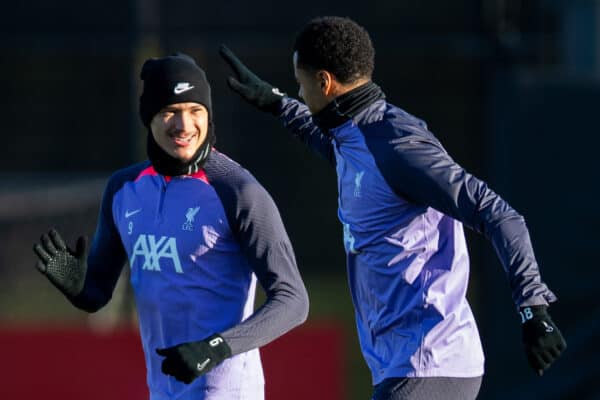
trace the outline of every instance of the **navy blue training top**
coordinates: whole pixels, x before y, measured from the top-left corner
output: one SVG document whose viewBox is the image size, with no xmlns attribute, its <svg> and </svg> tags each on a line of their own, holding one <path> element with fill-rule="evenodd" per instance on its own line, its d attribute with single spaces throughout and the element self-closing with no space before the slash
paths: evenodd
<svg viewBox="0 0 600 400">
<path fill-rule="evenodd" d="M 151 399 L 165 399 L 252 398 L 262 390 L 263 377 L 257 348 L 275 339 L 306 319 L 308 308 L 307 294 L 297 268 L 293 250 L 276 206 L 267 192 L 248 171 L 218 151 L 213 150 L 203 170 L 195 174 L 175 177 L 161 176 L 147 161 L 116 172 L 109 180 L 102 202 L 97 228 L 88 258 L 88 268 L 84 291 L 71 301 L 77 306 L 88 311 L 96 311 L 109 301 L 122 267 L 128 259 L 131 269 L 131 283 L 134 289 L 142 341 L 148 373 L 147 378 Z M 188 386 L 161 372 L 162 357 L 156 354 L 155 349 L 203 339 L 214 333 L 220 333 L 231 347 L 234 356 Z M 267 294 L 265 303 L 254 313 L 254 295 L 257 278 Z"/>
</svg>

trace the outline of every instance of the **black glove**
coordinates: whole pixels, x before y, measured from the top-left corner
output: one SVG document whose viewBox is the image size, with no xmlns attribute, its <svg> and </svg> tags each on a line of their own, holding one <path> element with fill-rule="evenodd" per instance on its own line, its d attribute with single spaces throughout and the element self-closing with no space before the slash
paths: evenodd
<svg viewBox="0 0 600 400">
<path fill-rule="evenodd" d="M 163 361 L 161 369 L 164 374 L 173 376 L 177 380 L 188 384 L 198 377 L 204 375 L 225 359 L 231 356 L 231 350 L 229 346 L 220 335 L 215 334 L 202 341 L 192 342 L 180 344 L 172 347 L 161 349 L 156 349 L 157 354 L 166 357 Z"/>
<path fill-rule="evenodd" d="M 279 111 L 280 102 L 286 94 L 281 92 L 270 84 L 262 80 L 252 72 L 225 46 L 221 45 L 219 53 L 234 71 L 236 78 L 230 76 L 227 80 L 229 87 L 240 95 L 247 101 L 261 110 L 275 114 Z"/>
<path fill-rule="evenodd" d="M 522 324 L 522 339 L 528 361 L 530 365 L 539 376 L 542 376 L 544 371 L 555 361 L 566 348 L 566 342 L 561 333 L 548 314 L 546 306 L 531 306 L 521 308 L 520 312 Z"/>
<path fill-rule="evenodd" d="M 77 242 L 75 251 L 68 248 L 62 238 L 56 230 L 52 229 L 48 233 L 41 236 L 40 243 L 35 244 L 33 249 L 40 260 L 36 263 L 36 268 L 42 273 L 64 294 L 70 298 L 77 296 L 83 288 L 87 269 L 87 241 L 85 237 L 79 237 Z"/>
</svg>

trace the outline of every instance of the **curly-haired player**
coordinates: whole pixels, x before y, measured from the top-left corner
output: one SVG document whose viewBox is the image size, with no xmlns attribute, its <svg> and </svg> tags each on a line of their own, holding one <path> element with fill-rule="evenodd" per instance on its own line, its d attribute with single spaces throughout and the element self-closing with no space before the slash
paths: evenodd
<svg viewBox="0 0 600 400">
<path fill-rule="evenodd" d="M 371 81 L 374 64 L 374 50 L 367 31 L 348 18 L 324 17 L 311 20 L 297 35 L 294 48 L 293 64 L 303 103 L 288 97 L 252 73 L 224 46 L 220 52 L 237 75 L 228 79 L 230 87 L 252 104 L 279 117 L 292 133 L 334 165 L 337 171 L 339 194 L 339 217 L 343 226 L 349 280 L 362 352 L 371 371 L 374 385 L 373 400 L 422 399 L 466 400 L 476 398 L 484 371 L 484 357 L 476 323 L 466 298 L 469 270 L 469 262 L 463 225 L 482 234 L 491 241 L 509 279 L 516 309 L 521 315 L 525 351 L 532 367 L 539 375 L 554 362 L 567 345 L 547 311 L 547 306 L 557 298 L 542 281 L 524 219 L 482 181 L 468 173 L 451 158 L 423 121 L 387 102 L 381 88 Z"/>
</svg>

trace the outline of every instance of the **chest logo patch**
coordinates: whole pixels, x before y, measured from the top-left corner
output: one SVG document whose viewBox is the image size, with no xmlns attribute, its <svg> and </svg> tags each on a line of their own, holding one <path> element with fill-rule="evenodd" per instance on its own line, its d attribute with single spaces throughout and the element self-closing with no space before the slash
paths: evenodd
<svg viewBox="0 0 600 400">
<path fill-rule="evenodd" d="M 158 239 L 153 235 L 140 234 L 137 239 L 134 245 L 130 263 L 133 268 L 136 257 L 143 257 L 142 269 L 152 271 L 161 271 L 161 260 L 166 259 L 171 260 L 173 267 L 177 273 L 183 273 L 176 243 L 176 238 L 172 237 L 162 236 Z"/>
<path fill-rule="evenodd" d="M 193 226 L 196 214 L 199 212 L 200 207 L 196 207 L 194 208 L 188 208 L 188 209 L 185 216 L 186 220 L 182 226 L 182 230 L 191 231 L 193 231 L 194 227 L 195 226 Z"/>
</svg>

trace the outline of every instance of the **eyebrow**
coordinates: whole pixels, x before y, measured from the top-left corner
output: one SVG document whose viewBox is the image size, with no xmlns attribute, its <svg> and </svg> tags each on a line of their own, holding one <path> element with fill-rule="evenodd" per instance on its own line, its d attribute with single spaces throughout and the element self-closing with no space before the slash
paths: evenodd
<svg viewBox="0 0 600 400">
<path fill-rule="evenodd" d="M 163 112 L 167 111 L 172 112 L 182 111 L 189 110 L 195 110 L 200 109 L 207 110 L 206 107 L 200 104 L 195 105 L 191 106 L 181 109 L 183 108 L 178 107 L 175 105 L 169 105 L 165 106 L 162 110 Z"/>
</svg>

